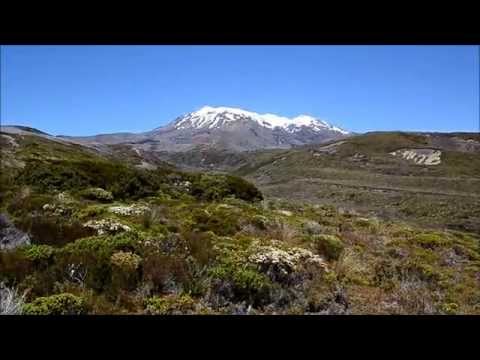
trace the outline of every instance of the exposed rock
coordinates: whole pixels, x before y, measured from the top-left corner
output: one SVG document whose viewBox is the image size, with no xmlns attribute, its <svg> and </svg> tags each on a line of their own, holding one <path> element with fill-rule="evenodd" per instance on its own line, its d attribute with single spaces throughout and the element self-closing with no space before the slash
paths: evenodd
<svg viewBox="0 0 480 360">
<path fill-rule="evenodd" d="M 59 205 L 47 203 L 42 206 L 42 208 L 44 211 L 52 213 L 57 216 L 66 215 L 71 213 L 72 209 L 63 207 L 62 205 Z"/>
<path fill-rule="evenodd" d="M 8 249 L 12 249 L 24 245 L 30 245 L 30 239 L 29 235 L 21 231 L 15 227 L 7 217 L 6 215 L 0 213 L 0 250 Z"/>
<path fill-rule="evenodd" d="M 121 215 L 127 216 L 136 215 L 141 215 L 149 210 L 149 208 L 145 206 L 141 205 L 133 204 L 135 205 L 127 206 L 115 206 L 109 207 L 109 211 L 116 214 Z"/>
<path fill-rule="evenodd" d="M 157 167 L 156 165 L 149 163 L 145 161 L 142 161 L 141 164 L 135 166 L 138 168 L 152 170 L 156 169 Z M 137 150 L 136 148 L 135 150 Z"/>
<path fill-rule="evenodd" d="M 173 186 L 177 188 L 182 191 L 189 193 L 191 191 L 191 187 L 192 183 L 189 181 L 185 181 L 177 180 L 173 182 Z"/>
<path fill-rule="evenodd" d="M 82 225 L 85 227 L 91 228 L 97 231 L 98 235 L 110 234 L 114 234 L 120 232 L 126 231 L 130 231 L 132 229 L 128 226 L 120 223 L 112 219 L 104 219 L 100 220 L 91 220 Z"/>
<path fill-rule="evenodd" d="M 219 206 L 218 204 L 216 208 L 217 210 L 222 209 L 233 209 L 234 207 L 234 206 L 227 204 L 219 204 Z"/>
<path fill-rule="evenodd" d="M 367 156 L 364 154 L 358 153 L 356 153 L 348 159 L 353 162 L 366 162 L 367 160 Z"/>
<path fill-rule="evenodd" d="M 74 199 L 66 192 L 61 192 L 56 195 L 56 200 L 62 203 L 66 203 L 65 204 L 74 202 Z"/>
<path fill-rule="evenodd" d="M 284 210 L 276 210 L 276 213 L 281 214 L 287 216 L 291 216 L 294 214 L 290 211 Z"/>
<path fill-rule="evenodd" d="M 315 156 L 320 156 L 323 154 L 335 154 L 337 151 L 337 147 L 345 143 L 345 141 L 339 141 L 332 144 L 322 146 L 317 149 L 312 151 L 314 157 Z"/>
<path fill-rule="evenodd" d="M 441 162 L 441 156 L 442 152 L 440 150 L 426 149 L 402 149 L 389 153 L 394 156 L 399 156 L 407 160 L 412 161 L 416 164 L 421 165 L 439 165 Z"/>
</svg>

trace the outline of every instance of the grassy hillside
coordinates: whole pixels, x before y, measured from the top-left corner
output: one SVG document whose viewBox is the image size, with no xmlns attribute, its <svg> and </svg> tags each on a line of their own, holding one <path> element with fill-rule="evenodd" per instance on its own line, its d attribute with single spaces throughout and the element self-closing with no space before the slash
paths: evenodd
<svg viewBox="0 0 480 360">
<path fill-rule="evenodd" d="M 430 228 L 394 217 L 389 219 L 356 213 L 350 209 L 328 205 L 328 200 L 357 202 L 384 209 L 386 200 L 396 202 L 415 215 L 425 211 L 438 213 L 439 220 L 448 215 L 454 223 L 457 218 L 445 213 L 460 195 L 453 195 L 441 206 L 431 207 L 426 195 L 413 190 L 414 198 L 375 192 L 372 186 L 427 189 L 432 184 L 439 187 L 432 190 L 475 194 L 476 179 L 472 170 L 459 175 L 472 183 L 454 189 L 455 177 L 426 176 L 420 181 L 415 177 L 388 174 L 392 165 L 385 151 L 395 150 L 387 140 L 370 148 L 360 136 L 333 155 L 313 156 L 319 148 L 311 148 L 247 154 L 248 164 L 239 170 L 257 181 L 263 189 L 285 199 L 265 198 L 254 185 L 236 176 L 185 172 L 167 166 L 154 169 L 138 168 L 133 161 L 119 161 L 90 149 L 27 136 L 2 136 L 1 212 L 11 220 L 18 230 L 28 234 L 31 243 L 0 251 L 0 283 L 26 297 L 17 299 L 19 312 L 26 314 L 417 314 L 480 314 L 480 236 L 462 229 Z M 360 148 L 368 157 L 367 164 L 344 165 L 342 169 L 333 164 L 351 164 L 345 159 Z M 467 207 L 474 197 L 468 196 L 461 216 L 479 216 L 477 207 Z M 407 136 L 408 146 L 418 146 L 419 138 Z M 306 195 L 305 201 L 286 201 L 288 197 L 299 199 L 300 192 Z M 0 234 L 10 234 L 12 230 L 1 224 Z M 406 163 L 405 171 L 420 171 Z M 400 139 L 396 146 L 406 146 L 401 134 Z M 430 194 L 432 203 L 442 196 Z"/>
<path fill-rule="evenodd" d="M 397 133 L 373 133 L 357 136 L 330 144 L 319 146 L 312 146 L 275 153 L 264 152 L 259 155 L 256 161 L 236 169 L 235 174 L 244 176 L 254 182 L 266 195 L 293 200 L 307 201 L 311 203 L 325 203 L 387 218 L 397 218 L 407 220 L 427 226 L 456 228 L 476 232 L 480 232 L 480 145 L 477 134 L 419 134 Z M 400 149 L 428 149 L 441 151 L 441 163 L 437 165 L 424 165 L 390 154 Z"/>
</svg>

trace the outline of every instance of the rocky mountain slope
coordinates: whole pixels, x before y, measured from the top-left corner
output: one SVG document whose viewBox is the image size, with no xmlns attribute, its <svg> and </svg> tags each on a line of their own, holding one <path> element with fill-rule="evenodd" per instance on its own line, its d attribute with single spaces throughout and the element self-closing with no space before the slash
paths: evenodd
<svg viewBox="0 0 480 360">
<path fill-rule="evenodd" d="M 165 126 L 147 132 L 136 134 L 124 133 L 99 135 L 90 137 L 60 137 L 69 140 L 88 145 L 109 144 L 127 144 L 138 151 L 156 151 L 177 152 L 190 150 L 200 145 L 206 145 L 221 149 L 236 151 L 243 151 L 273 148 L 286 148 L 313 143 L 318 143 L 347 136 L 349 132 L 310 116 L 302 115 L 291 119 L 271 114 L 260 114 L 235 108 L 206 106 L 196 111 L 181 116 Z"/>
</svg>

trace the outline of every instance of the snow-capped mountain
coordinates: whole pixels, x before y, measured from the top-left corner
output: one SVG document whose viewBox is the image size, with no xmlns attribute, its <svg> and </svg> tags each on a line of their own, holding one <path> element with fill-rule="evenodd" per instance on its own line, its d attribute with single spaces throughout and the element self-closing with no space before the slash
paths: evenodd
<svg viewBox="0 0 480 360">
<path fill-rule="evenodd" d="M 349 134 L 349 132 L 331 125 L 326 122 L 307 115 L 301 115 L 294 118 L 288 118 L 272 114 L 261 114 L 236 108 L 224 107 L 215 107 L 205 106 L 197 111 L 188 114 L 177 119 L 174 124 L 174 127 L 179 130 L 186 129 L 219 129 L 223 127 L 227 127 L 234 123 L 244 121 L 252 121 L 263 127 L 270 129 L 280 128 L 290 133 L 294 133 L 299 131 L 304 127 L 316 132 L 321 132 L 326 130 L 339 132 L 344 135 Z"/>
<path fill-rule="evenodd" d="M 199 147 L 203 148 L 239 151 L 279 148 L 288 148 L 301 145 L 319 143 L 349 136 L 349 132 L 308 115 L 301 115 L 293 118 L 289 118 L 271 114 L 261 114 L 236 108 L 204 106 L 199 110 L 182 115 L 166 125 L 147 132 L 137 134 L 129 133 L 105 134 L 89 137 L 81 137 L 69 138 L 70 140 L 97 146 L 104 144 L 127 144 L 136 151 L 173 152 L 179 152 L 188 151 Z"/>
</svg>

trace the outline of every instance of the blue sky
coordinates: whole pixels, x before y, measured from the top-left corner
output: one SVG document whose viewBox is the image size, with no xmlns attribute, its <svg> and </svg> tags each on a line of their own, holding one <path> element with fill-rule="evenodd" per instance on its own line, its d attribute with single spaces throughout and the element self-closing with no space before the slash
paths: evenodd
<svg viewBox="0 0 480 360">
<path fill-rule="evenodd" d="M 164 124 L 184 113 L 196 110 L 204 105 L 237 107 L 262 113 L 267 112 L 290 117 L 302 114 L 313 115 L 349 130 L 360 132 L 376 130 L 453 131 L 477 131 L 479 118 L 479 50 L 474 46 L 1 46 L 1 124 L 19 124 L 31 126 L 56 135 L 90 135 L 99 133 L 147 131 Z"/>
</svg>

